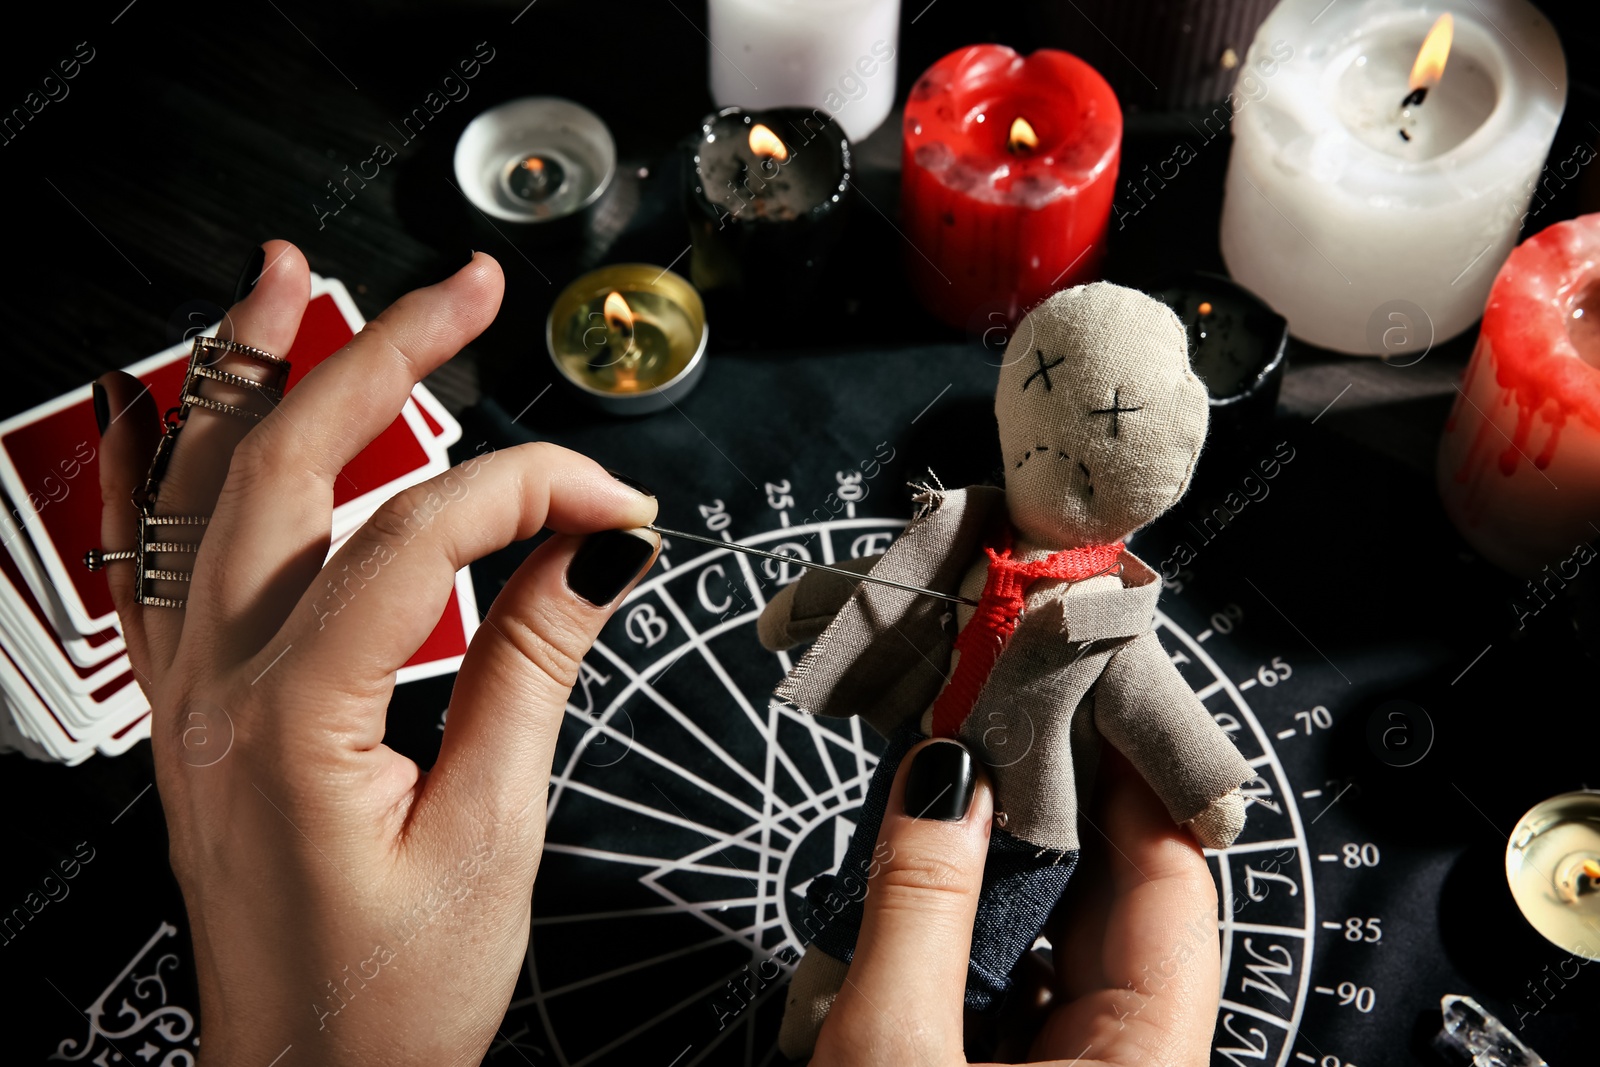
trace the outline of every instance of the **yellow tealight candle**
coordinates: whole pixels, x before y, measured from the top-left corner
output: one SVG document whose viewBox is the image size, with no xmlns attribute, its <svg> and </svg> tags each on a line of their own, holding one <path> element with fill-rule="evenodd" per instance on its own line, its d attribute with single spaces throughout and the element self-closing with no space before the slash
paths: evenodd
<svg viewBox="0 0 1600 1067">
<path fill-rule="evenodd" d="M 649 264 L 621 264 L 601 268 L 577 279 L 558 295 L 547 321 L 547 347 L 562 376 L 594 405 L 613 414 L 643 414 L 671 406 L 690 390 L 703 372 L 708 331 L 703 304 L 697 291 L 679 275 Z"/>
<path fill-rule="evenodd" d="M 1511 834 L 1506 855 L 1507 878 L 1515 901 L 1525 917 L 1542 936 L 1565 951 L 1589 959 L 1600 959 L 1600 791 L 1582 791 L 1558 795 L 1538 804 L 1521 818 Z"/>
</svg>

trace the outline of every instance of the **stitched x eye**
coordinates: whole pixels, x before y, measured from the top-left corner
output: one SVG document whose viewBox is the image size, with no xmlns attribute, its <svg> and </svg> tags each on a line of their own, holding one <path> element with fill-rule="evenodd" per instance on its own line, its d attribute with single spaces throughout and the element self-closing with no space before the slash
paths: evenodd
<svg viewBox="0 0 1600 1067">
<path fill-rule="evenodd" d="M 1038 363 L 1038 368 L 1023 382 L 1022 391 L 1026 391 L 1031 383 L 1035 378 L 1042 378 L 1044 386 L 1046 391 L 1051 391 L 1053 387 L 1048 371 L 1065 363 L 1065 357 L 1058 357 L 1052 362 L 1047 362 L 1042 350 L 1036 350 L 1036 356 Z"/>
<path fill-rule="evenodd" d="M 1125 407 L 1120 405 L 1120 389 L 1114 389 L 1112 406 L 1108 408 L 1091 410 L 1090 414 L 1111 414 L 1110 435 L 1114 437 L 1119 436 L 1119 414 L 1133 412 L 1142 410 L 1141 406 Z"/>
</svg>

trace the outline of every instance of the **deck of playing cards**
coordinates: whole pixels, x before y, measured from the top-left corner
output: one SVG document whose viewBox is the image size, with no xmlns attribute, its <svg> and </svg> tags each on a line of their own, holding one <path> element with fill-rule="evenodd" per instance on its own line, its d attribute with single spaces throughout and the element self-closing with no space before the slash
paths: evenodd
<svg viewBox="0 0 1600 1067">
<path fill-rule="evenodd" d="M 0 714 L 0 751 L 17 750 L 37 758 L 76 764 L 94 753 L 119 754 L 150 734 L 150 710 L 130 665 L 103 572 L 91 573 L 81 563 L 85 552 L 100 545 L 99 438 L 90 386 L 85 386 L 0 424 L 0 541 L 0 692 L 7 714 Z M 332 535 L 336 545 L 395 492 L 447 470 L 447 448 L 461 436 L 460 426 L 420 383 L 395 421 L 346 467 L 336 483 Z M 292 364 L 287 389 L 352 339 L 365 323 L 342 283 L 313 276 L 311 299 L 288 357 Z M 447 607 L 432 635 L 398 674 L 401 683 L 456 670 L 479 619 L 470 576 L 462 569 Z M 147 384 L 160 411 L 176 405 L 191 345 L 186 341 L 126 369 Z"/>
</svg>

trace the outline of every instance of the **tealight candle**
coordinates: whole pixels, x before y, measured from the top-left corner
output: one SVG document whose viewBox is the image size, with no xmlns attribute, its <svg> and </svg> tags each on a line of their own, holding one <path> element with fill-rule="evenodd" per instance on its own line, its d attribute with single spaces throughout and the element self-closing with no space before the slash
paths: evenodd
<svg viewBox="0 0 1600 1067">
<path fill-rule="evenodd" d="M 1323 347 L 1356 354 L 1375 354 L 1368 322 L 1401 301 L 1422 309 L 1439 341 L 1459 334 L 1477 318 L 1498 266 L 1512 247 L 1565 104 L 1566 70 L 1558 39 L 1548 21 L 1524 0 L 1443 0 L 1425 6 L 1404 0 L 1330 5 L 1324 0 L 1284 0 L 1261 25 L 1242 70 L 1273 69 L 1265 95 L 1236 114 L 1221 224 L 1221 251 L 1232 275 L 1288 318 L 1293 336 Z"/>
<path fill-rule="evenodd" d="M 1533 575 L 1546 566 L 1563 572 L 1556 583 L 1576 577 L 1578 568 L 1593 558 L 1600 517 L 1600 274 L 1600 213 L 1553 225 L 1523 243 L 1508 257 L 1491 290 L 1475 349 L 1441 440 L 1437 467 L 1438 488 L 1447 511 L 1467 541 L 1489 561 L 1516 574 Z"/>
<path fill-rule="evenodd" d="M 616 147 L 605 124 L 593 112 L 571 101 L 552 97 L 527 97 L 503 103 L 480 114 L 464 129 L 457 142 L 453 161 L 457 185 L 470 203 L 491 217 L 510 222 L 549 222 L 575 214 L 596 202 L 611 182 L 616 166 Z"/>
<path fill-rule="evenodd" d="M 740 105 L 751 108 L 797 107 L 815 111 L 819 118 L 835 117 L 852 141 L 864 139 L 880 126 L 894 105 L 900 0 L 710 0 L 708 7 L 710 89 L 718 107 Z"/>
<path fill-rule="evenodd" d="M 736 288 L 757 282 L 768 298 L 799 299 L 815 287 L 831 251 L 843 235 L 850 190 L 851 152 L 849 141 L 837 123 L 796 107 L 754 112 L 729 107 L 705 118 L 691 153 L 686 195 L 692 245 L 691 278 L 700 290 Z"/>
<path fill-rule="evenodd" d="M 1600 791 L 1578 791 L 1553 797 L 1528 810 L 1512 831 L 1506 853 L 1507 878 L 1513 897 L 1525 918 L 1543 937 L 1565 951 L 1587 959 L 1600 960 Z"/>
<path fill-rule="evenodd" d="M 1121 109 L 1107 82 L 1092 68 L 1067 52 L 1040 49 L 1026 58 L 1001 45 L 975 45 L 953 52 L 930 67 L 913 88 L 905 110 L 902 170 L 902 217 L 909 246 L 905 257 L 914 290 L 929 311 L 954 327 L 993 326 L 975 317 L 996 311 L 1012 322 L 1049 293 L 1094 277 L 1103 250 L 1117 173 L 1122 127 Z"/>
<path fill-rule="evenodd" d="M 592 405 L 613 414 L 646 414 L 673 405 L 691 390 L 704 371 L 708 328 L 700 296 L 688 282 L 673 272 L 649 264 L 618 264 L 597 269 L 576 279 L 559 294 L 549 314 L 546 331 L 547 349 L 560 374 Z"/>
</svg>

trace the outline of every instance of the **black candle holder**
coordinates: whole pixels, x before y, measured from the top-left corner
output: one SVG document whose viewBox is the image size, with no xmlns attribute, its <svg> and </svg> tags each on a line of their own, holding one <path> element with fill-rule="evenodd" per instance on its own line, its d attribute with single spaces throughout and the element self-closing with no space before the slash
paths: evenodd
<svg viewBox="0 0 1600 1067">
<path fill-rule="evenodd" d="M 734 106 L 707 116 L 685 151 L 685 209 L 691 237 L 690 280 L 708 297 L 759 292 L 762 306 L 795 306 L 809 301 L 824 277 L 831 254 L 843 236 L 851 196 L 851 145 L 839 124 L 820 110 L 778 108 L 750 113 Z"/>
<path fill-rule="evenodd" d="M 1171 307 L 1183 322 L 1188 335 L 1192 368 L 1207 386 L 1210 411 L 1207 447 L 1223 449 L 1248 444 L 1272 422 L 1285 369 L 1288 337 L 1288 322 L 1249 290 L 1223 275 L 1206 272 L 1194 272 L 1164 280 L 1149 290 L 1152 296 Z"/>
</svg>

